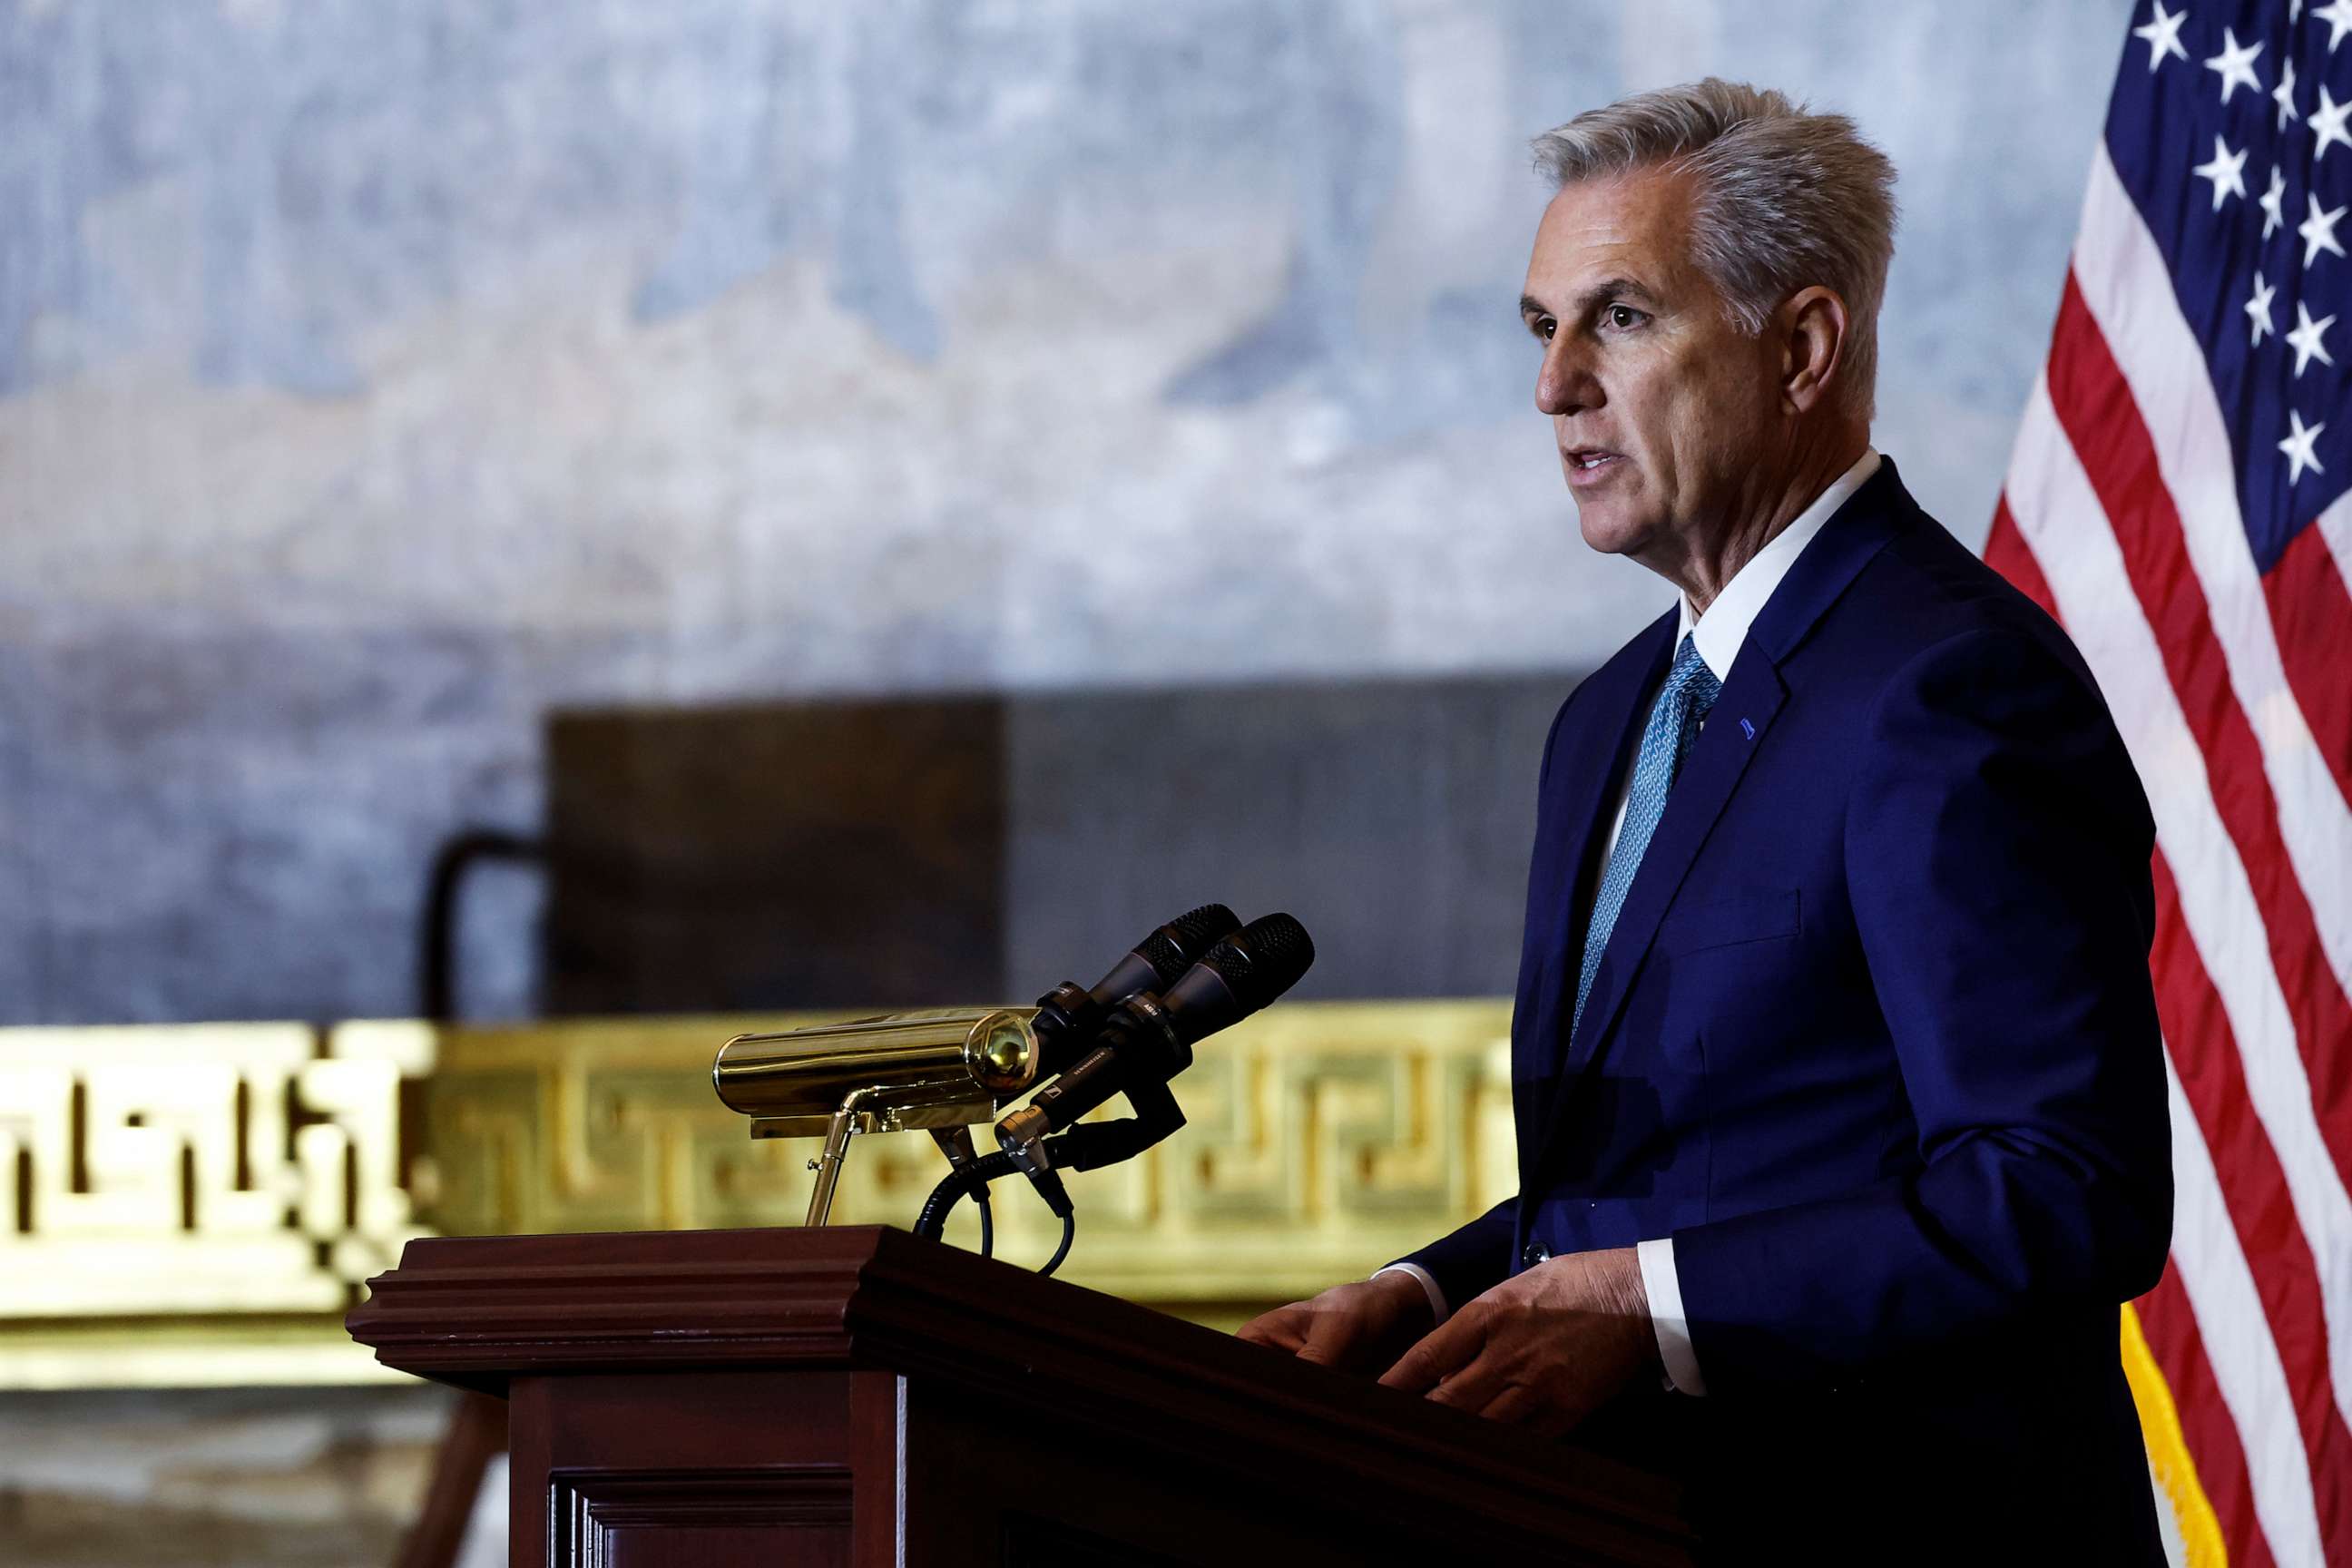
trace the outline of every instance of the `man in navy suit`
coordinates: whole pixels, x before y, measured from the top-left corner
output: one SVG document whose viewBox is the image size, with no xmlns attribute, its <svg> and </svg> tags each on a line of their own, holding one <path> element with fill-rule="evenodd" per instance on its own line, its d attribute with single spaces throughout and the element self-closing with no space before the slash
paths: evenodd
<svg viewBox="0 0 2352 1568">
<path fill-rule="evenodd" d="M 1876 315 L 1893 242 L 1892 167 L 1841 117 L 1808 113 L 1778 94 L 1712 81 L 1626 99 L 1539 138 L 1538 157 L 1559 185 L 1537 234 L 1521 310 L 1543 353 L 1538 384 L 1589 546 L 1633 558 L 1676 585 L 1679 602 L 1568 698 L 1546 747 L 1513 1034 L 1519 1194 L 1380 1274 L 1259 1318 L 1243 1335 L 1494 1418 L 1601 1444 L 1682 1475 L 1711 1538 L 1829 1560 L 2160 1561 L 2149 1478 L 2118 1353 L 2118 1304 L 2155 1284 L 2168 1251 L 2171 1194 L 2165 1083 L 2149 974 L 2152 822 L 2134 769 L 2085 666 L 2062 630 L 1924 514 L 1870 443 Z"/>
</svg>

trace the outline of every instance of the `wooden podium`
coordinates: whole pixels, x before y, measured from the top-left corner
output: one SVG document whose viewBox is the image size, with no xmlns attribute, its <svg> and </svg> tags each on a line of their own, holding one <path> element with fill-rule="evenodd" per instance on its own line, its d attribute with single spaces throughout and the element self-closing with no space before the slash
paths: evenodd
<svg viewBox="0 0 2352 1568">
<path fill-rule="evenodd" d="M 509 1399 L 511 1563 L 516 1565 L 905 1565 L 908 1568 L 1137 1568 L 1164 1564 L 1676 1563 L 1691 1556 L 1667 1484 L 1572 1447 L 1534 1438 L 1097 1293 L 887 1227 L 419 1239 L 347 1322 L 385 1365 Z"/>
</svg>

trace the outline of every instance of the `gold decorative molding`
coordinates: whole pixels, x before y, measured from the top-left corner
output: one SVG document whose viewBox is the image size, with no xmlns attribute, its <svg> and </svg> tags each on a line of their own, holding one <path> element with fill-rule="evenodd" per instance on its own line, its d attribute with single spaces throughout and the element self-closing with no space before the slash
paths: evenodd
<svg viewBox="0 0 2352 1568">
<path fill-rule="evenodd" d="M 743 1029 L 793 1027 L 837 1014 L 781 1016 L 614 1019 L 440 1030 L 413 1021 L 353 1022 L 320 1033 L 299 1024 L 0 1030 L 0 1387 L 107 1383 L 331 1382 L 374 1375 L 337 1322 L 361 1279 L 389 1266 L 410 1235 L 796 1225 L 808 1199 L 814 1140 L 760 1141 L 713 1096 L 708 1069 L 719 1043 Z M 1480 1212 L 1512 1184 L 1506 1002 L 1287 1004 L 1210 1040 L 1177 1088 L 1191 1124 L 1136 1162 L 1071 1178 L 1080 1225 L 1068 1279 L 1205 1321 L 1232 1323 L 1257 1308 L 1360 1273 Z M 839 1223 L 910 1223 L 944 1165 L 927 1136 L 905 1133 L 856 1139 L 833 1211 Z M 1014 1261 L 1041 1262 L 1059 1227 L 1024 1188 L 1000 1183 L 995 1208 L 997 1251 Z M 978 1223 L 965 1205 L 949 1239 L 976 1247 Z"/>
<path fill-rule="evenodd" d="M 402 1082 L 430 1068 L 432 1033 L 415 1024 L 352 1024 L 321 1040 L 303 1025 L 190 1026 L 0 1031 L 0 1321 L 157 1314 L 338 1312 L 357 1283 L 387 1266 L 417 1228 L 400 1181 Z"/>
</svg>

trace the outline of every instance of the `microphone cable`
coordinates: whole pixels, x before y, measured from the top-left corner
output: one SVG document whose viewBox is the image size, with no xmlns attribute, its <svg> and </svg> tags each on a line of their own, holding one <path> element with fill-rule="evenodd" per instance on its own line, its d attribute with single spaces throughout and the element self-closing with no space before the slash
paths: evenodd
<svg viewBox="0 0 2352 1568">
<path fill-rule="evenodd" d="M 934 1240 L 940 1239 L 952 1207 L 964 1197 L 971 1197 L 980 1210 L 982 1226 L 982 1256 L 992 1256 L 992 1222 L 988 1184 L 995 1179 L 1023 1170 L 1012 1152 L 1001 1150 L 950 1170 L 938 1184 L 925 1202 L 914 1227 L 914 1235 Z M 1052 1276 L 1066 1260 L 1075 1241 L 1075 1211 L 1056 1180 L 1049 1184 L 1061 1201 L 1046 1198 L 1062 1221 L 1061 1242 L 1050 1259 L 1038 1272 L 1044 1277 Z"/>
<path fill-rule="evenodd" d="M 914 1227 L 914 1234 L 932 1240 L 941 1239 L 949 1215 L 959 1201 L 971 1196 L 985 1212 L 989 1198 L 989 1183 L 1019 1170 L 1011 1155 L 1002 1150 L 970 1161 L 950 1172 L 940 1179 L 925 1202 Z"/>
<path fill-rule="evenodd" d="M 1037 1271 L 1041 1277 L 1051 1277 L 1056 1270 L 1070 1252 L 1075 1234 L 1075 1218 L 1073 1210 L 1062 1215 L 1062 1237 L 1058 1247 L 1047 1263 Z"/>
</svg>

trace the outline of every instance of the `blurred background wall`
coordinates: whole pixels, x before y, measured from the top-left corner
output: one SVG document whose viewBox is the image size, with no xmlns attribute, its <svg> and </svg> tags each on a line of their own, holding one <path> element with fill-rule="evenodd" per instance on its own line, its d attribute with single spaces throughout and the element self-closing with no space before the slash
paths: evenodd
<svg viewBox="0 0 2352 1568">
<path fill-rule="evenodd" d="M 1852 112 L 1898 163 L 1905 217 L 1885 321 L 1879 443 L 1945 523 L 1979 543 L 2047 331 L 2127 1 L 1804 0 L 799 0 L 520 5 L 459 0 L 0 0 L 0 1025 L 664 1012 L 1016 997 L 1096 970 L 1144 928 L 1203 898 L 1299 913 L 1323 952 L 1302 992 L 1329 997 L 1500 996 L 1511 984 L 1538 749 L 1576 678 L 1672 601 L 1654 578 L 1583 549 L 1531 391 L 1537 359 L 1514 307 L 1542 190 L 1526 165 L 1530 135 L 1625 90 L 1721 72 Z M 0 1554 L 23 1564 L 384 1562 L 421 1494 L 446 1396 L 418 1385 L 95 1389 L 32 1367 L 39 1324 L 1 1326 L 1 1411 Z M 1472 1103 L 1494 1018 L 1413 1068 L 1362 1019 L 1307 1010 L 1292 1047 L 1236 1047 L 1360 1116 L 1366 1145 L 1461 1124 L 1381 1085 L 1437 1085 Z M 709 1223 L 628 1206 L 656 1127 L 721 1180 L 746 1155 L 687 1072 L 627 1068 L 679 1103 L 598 1123 L 616 1204 L 576 1223 Z M 1241 1071 L 1203 1059 L 1181 1181 L 1213 1186 L 1210 1148 L 1255 1134 L 1215 1109 Z M 1466 1200 L 1455 1150 L 1423 1149 L 1428 1194 L 1369 1193 L 1357 1216 L 1405 1226 Z M 1119 1254 L 1118 1221 L 1076 1259 L 1160 1257 L 1146 1207 Z M 1316 1237 L 1378 1258 L 1393 1238 L 1323 1215 Z M 520 1042 L 550 1082 L 588 1058 L 554 1035 Z M 776 1160 L 741 1181 L 774 1217 L 793 1206 Z M 527 1086 L 483 1121 L 539 1139 Z M 920 1149 L 867 1217 L 904 1219 Z M 1269 1200 L 1265 1255 L 1286 1243 L 1307 1220 Z M 502 1562 L 493 1493 L 467 1551 Z M 263 1359 L 291 1321 L 230 1337 Z M 682 1028 L 676 1059 L 708 1060 L 707 1031 Z"/>
<path fill-rule="evenodd" d="M 487 861 L 449 910 L 457 1005 L 477 1015 L 1034 993 L 1198 898 L 1296 910 L 1323 939 L 1320 994 L 1494 994 L 1509 986 L 1536 750 L 1571 679 L 1671 601 L 1642 571 L 1585 552 L 1530 393 L 1536 361 L 1514 305 L 1541 189 L 1526 166 L 1529 135 L 1623 90 L 1718 71 L 1852 112 L 1900 166 L 1904 223 L 1885 319 L 1880 443 L 1948 526 L 1979 542 L 2050 317 L 2126 0 L 1733 4 L 1727 0 L 1255 0 L 493 5 L 457 0 L 190 0 L 155 5 L 0 2 L 0 1023 L 350 1016 L 418 1010 L 430 867 L 468 829 L 515 835 L 524 859 Z M 901 902 L 842 905 L 863 864 L 942 892 L 936 926 L 909 937 Z M 904 801 L 834 764 L 895 748 L 939 773 Z M 765 950 L 681 969 L 710 931 L 750 927 Z M 827 932 L 900 930 L 891 952 L 829 952 Z M 667 939 L 614 914 L 672 910 Z"/>
</svg>

